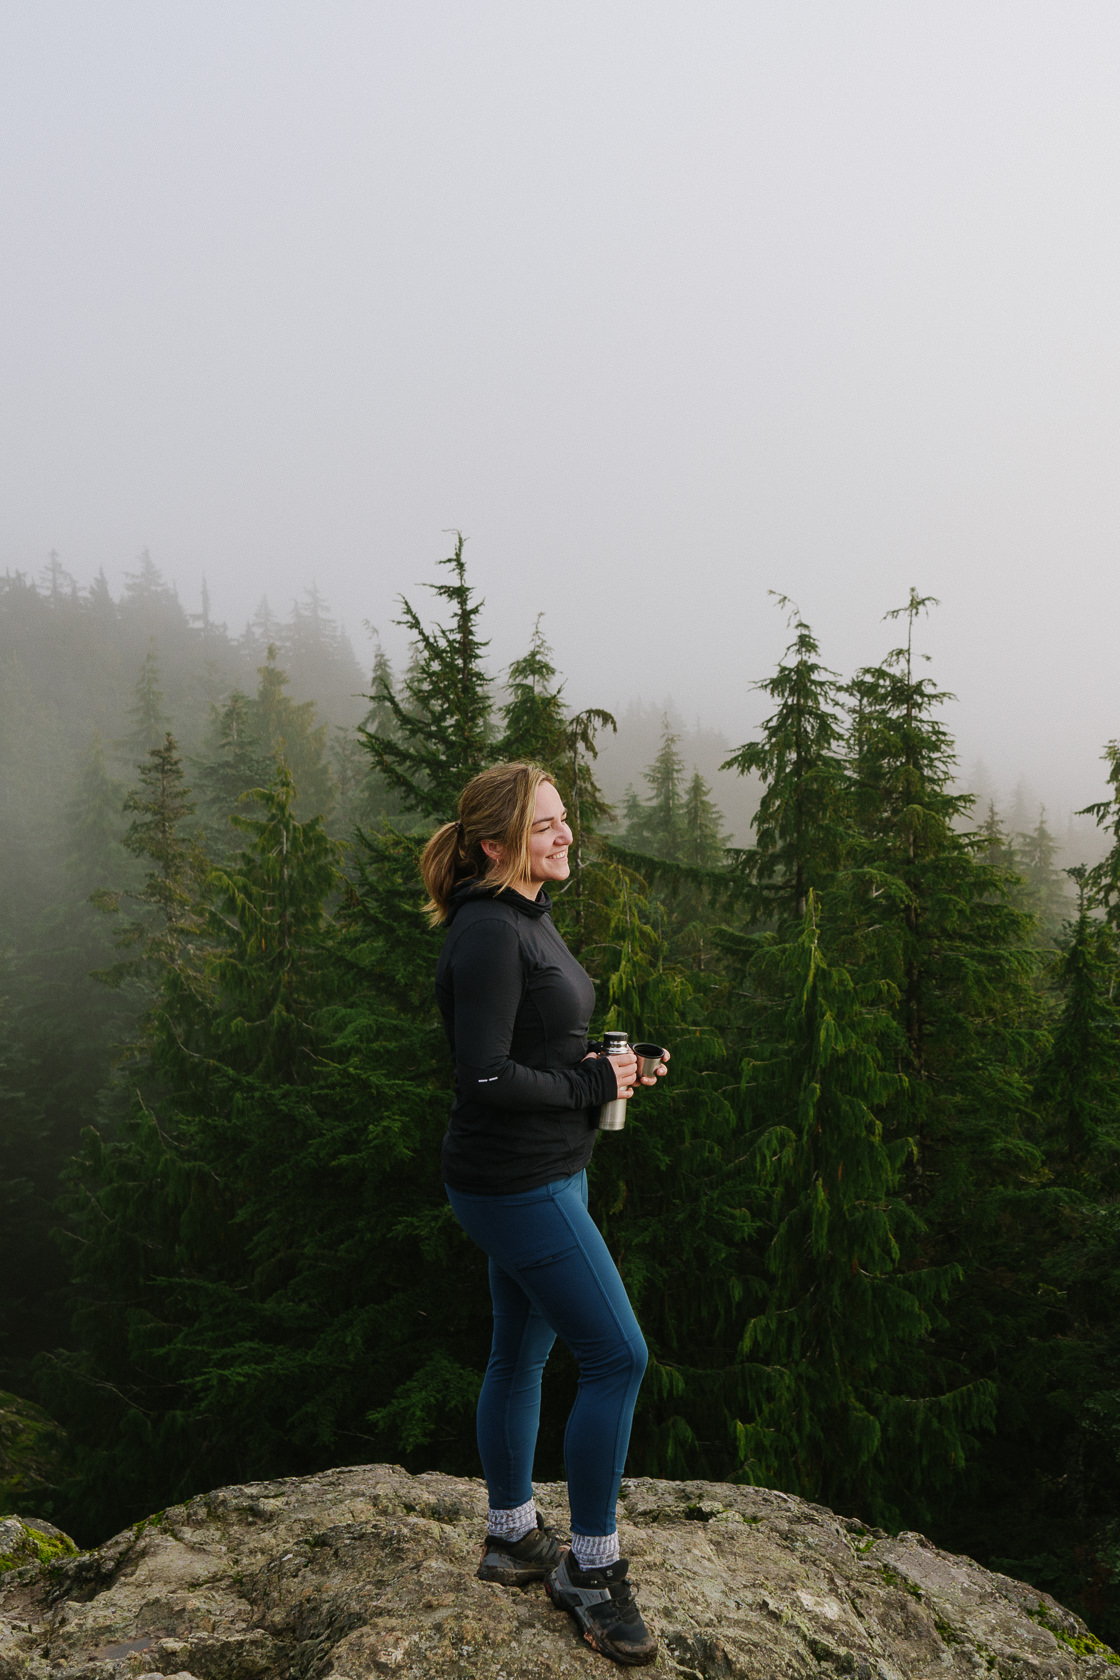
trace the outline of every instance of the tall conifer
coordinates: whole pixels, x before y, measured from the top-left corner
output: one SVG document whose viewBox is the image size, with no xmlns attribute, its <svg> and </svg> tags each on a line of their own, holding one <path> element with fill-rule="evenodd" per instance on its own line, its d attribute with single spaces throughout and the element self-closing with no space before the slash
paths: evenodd
<svg viewBox="0 0 1120 1680">
<path fill-rule="evenodd" d="M 901 1196 L 901 1176 L 910 1141 L 886 1138 L 881 1119 L 904 1082 L 891 1066 L 887 982 L 856 985 L 844 968 L 825 960 L 818 935 L 816 896 L 810 892 L 803 929 L 796 941 L 764 949 L 755 962 L 760 984 L 785 1004 L 778 1038 L 757 1048 L 743 1066 L 747 1112 L 761 1121 L 755 1156 L 770 1197 L 772 1230 L 765 1257 L 770 1277 L 765 1308 L 749 1321 L 741 1344 L 755 1409 L 737 1429 L 743 1471 L 752 1479 L 882 1521 L 895 1519 L 903 1491 L 912 1512 L 921 1491 L 945 1482 L 962 1462 L 968 1428 L 991 1415 L 990 1385 L 922 1392 L 926 1339 L 935 1300 L 947 1292 L 954 1268 L 908 1270 L 900 1246 L 900 1233 L 916 1224 Z"/>
<path fill-rule="evenodd" d="M 373 690 L 378 701 L 388 708 L 396 723 L 396 735 L 362 729 L 362 736 L 374 765 L 401 797 L 407 809 L 427 822 L 452 818 L 463 783 L 488 763 L 492 738 L 490 682 L 481 663 L 487 643 L 479 637 L 477 623 L 483 604 L 468 581 L 461 534 L 457 534 L 454 552 L 440 563 L 449 569 L 451 580 L 426 586 L 450 609 L 449 623 L 426 627 L 408 600 L 402 597 L 402 623 L 414 641 L 417 657 L 405 675 L 399 695 L 384 680 Z"/>
<path fill-rule="evenodd" d="M 792 608 L 795 635 L 773 677 L 755 685 L 777 704 L 762 726 L 761 739 L 741 746 L 721 767 L 760 777 L 763 791 L 753 822 L 755 845 L 732 856 L 749 913 L 755 921 L 787 928 L 798 926 L 805 913 L 810 889 L 819 893 L 830 884 L 846 853 L 848 820 L 848 790 L 844 759 L 844 725 L 838 708 L 839 678 L 819 662 L 819 647 L 813 633 L 785 597 L 778 597 L 779 605 Z"/>
</svg>

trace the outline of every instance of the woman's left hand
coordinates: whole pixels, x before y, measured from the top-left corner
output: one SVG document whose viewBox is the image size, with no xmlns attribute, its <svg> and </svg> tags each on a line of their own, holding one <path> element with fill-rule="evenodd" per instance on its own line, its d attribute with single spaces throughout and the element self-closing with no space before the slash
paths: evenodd
<svg viewBox="0 0 1120 1680">
<path fill-rule="evenodd" d="M 667 1072 L 666 1064 L 670 1058 L 670 1052 L 665 1050 L 660 1063 L 656 1069 L 654 1075 L 645 1075 L 641 1077 L 640 1083 L 646 1086 L 654 1086 L 658 1079 L 664 1077 Z"/>
</svg>

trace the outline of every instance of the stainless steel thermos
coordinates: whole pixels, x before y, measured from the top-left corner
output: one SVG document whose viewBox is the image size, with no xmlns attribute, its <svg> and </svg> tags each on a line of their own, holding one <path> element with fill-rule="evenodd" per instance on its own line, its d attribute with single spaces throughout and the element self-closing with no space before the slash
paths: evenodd
<svg viewBox="0 0 1120 1680">
<path fill-rule="evenodd" d="M 624 1129 L 628 1100 L 617 1097 L 601 1105 L 598 1129 L 611 1131 Z M 605 1054 L 617 1056 L 625 1053 L 629 1047 L 628 1033 L 622 1031 L 608 1031 L 603 1034 L 603 1049 Z"/>
</svg>

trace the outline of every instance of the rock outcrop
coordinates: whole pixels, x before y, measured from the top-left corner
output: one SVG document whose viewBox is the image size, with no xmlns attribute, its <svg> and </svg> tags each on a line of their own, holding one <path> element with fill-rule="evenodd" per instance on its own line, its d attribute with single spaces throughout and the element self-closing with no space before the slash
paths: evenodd
<svg viewBox="0 0 1120 1680">
<path fill-rule="evenodd" d="M 482 1483 L 433 1473 L 413 1477 L 396 1467 L 362 1465 L 303 1478 L 225 1488 L 165 1511 L 88 1553 L 26 1564 L 13 1554 L 0 1581 L 0 1680 L 362 1680 L 376 1676 L 431 1680 L 606 1680 L 618 1670 L 583 1644 L 571 1619 L 555 1610 L 540 1587 L 508 1590 L 475 1579 L 486 1504 Z M 660 1636 L 661 1653 L 650 1673 L 686 1680 L 988 1680 L 1117 1680 L 1118 1659 L 1048 1595 L 936 1548 L 916 1533 L 893 1538 L 792 1497 L 763 1489 L 635 1479 L 624 1481 L 619 1511 L 622 1540 L 647 1620 Z M 544 1515 L 561 1525 L 567 1505 L 562 1485 L 537 1489 Z"/>
</svg>

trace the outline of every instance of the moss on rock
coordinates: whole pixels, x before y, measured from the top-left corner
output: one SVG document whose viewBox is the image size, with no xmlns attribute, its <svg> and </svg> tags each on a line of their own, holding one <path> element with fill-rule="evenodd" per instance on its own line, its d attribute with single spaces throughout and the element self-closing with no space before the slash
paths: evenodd
<svg viewBox="0 0 1120 1680">
<path fill-rule="evenodd" d="M 37 1518 L 24 1519 L 14 1516 L 0 1519 L 0 1575 L 31 1565 L 47 1566 L 61 1558 L 77 1555 L 78 1548 L 71 1538 L 49 1523 Z"/>
</svg>

